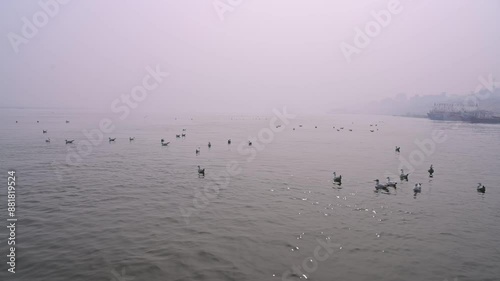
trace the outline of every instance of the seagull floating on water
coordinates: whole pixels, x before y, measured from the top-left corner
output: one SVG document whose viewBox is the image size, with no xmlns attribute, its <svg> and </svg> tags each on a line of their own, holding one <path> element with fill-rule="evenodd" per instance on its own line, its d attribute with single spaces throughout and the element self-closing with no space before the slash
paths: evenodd
<svg viewBox="0 0 500 281">
<path fill-rule="evenodd" d="M 377 179 L 376 178 L 375 183 L 376 181 L 375 188 L 377 191 L 380 190 L 385 190 L 385 191 L 389 192 L 387 184 L 380 184 L 379 180 Z"/>
<path fill-rule="evenodd" d="M 229 146 L 231 143 L 231 139 L 227 139 L 229 140 L 227 142 Z"/>
<path fill-rule="evenodd" d="M 168 146 L 170 142 L 161 142 L 161 145 L 164 146 Z"/>
<path fill-rule="evenodd" d="M 186 134 L 184 133 L 183 132 L 181 136 L 183 137 L 186 137 Z"/>
<path fill-rule="evenodd" d="M 249 146 L 252 146 L 252 142 L 250 140 L 248 143 Z"/>
<path fill-rule="evenodd" d="M 200 148 L 198 147 L 195 152 L 197 156 L 200 152 Z"/>
<path fill-rule="evenodd" d="M 333 172 L 333 179 L 334 183 L 338 183 L 340 185 L 342 180 L 342 176 L 340 174 L 337 178 L 336 173 L 337 172 Z"/>
<path fill-rule="evenodd" d="M 390 177 L 387 177 L 387 186 L 393 187 L 396 188 L 397 182 L 393 181 L 390 180 Z"/>
<path fill-rule="evenodd" d="M 135 139 L 135 137 L 131 137 L 130 136 L 129 141 L 134 141 Z"/>
<path fill-rule="evenodd" d="M 66 144 L 72 144 L 74 141 L 75 140 L 65 140 Z"/>
<path fill-rule="evenodd" d="M 433 170 L 433 166 L 432 163 L 428 171 L 429 172 L 429 176 L 432 177 L 433 177 L 434 169 Z"/>
<path fill-rule="evenodd" d="M 198 164 L 198 175 L 201 176 L 205 176 L 205 168 L 201 169 L 201 168 Z"/>
<path fill-rule="evenodd" d="M 397 146 L 396 145 L 395 152 L 399 152 L 398 153 L 400 152 L 400 148 L 401 147 Z"/>
<path fill-rule="evenodd" d="M 51 141 L 49 137 L 45 142 L 47 143 L 51 143 L 49 142 Z"/>
<path fill-rule="evenodd" d="M 416 183 L 413 190 L 415 194 L 418 193 L 422 192 L 421 191 L 421 189 L 422 183 Z"/>
<path fill-rule="evenodd" d="M 403 169 L 399 170 L 401 171 L 400 178 L 401 181 L 405 180 L 408 181 L 409 172 L 408 174 L 404 174 L 404 173 Z"/>
<path fill-rule="evenodd" d="M 176 134 L 176 138 L 180 138 L 180 135 Z"/>
<path fill-rule="evenodd" d="M 47 132 L 47 130 L 43 130 L 43 134 L 46 134 Z"/>
<path fill-rule="evenodd" d="M 116 138 L 109 138 L 109 142 L 115 142 L 116 140 Z"/>
<path fill-rule="evenodd" d="M 480 183 L 478 183 L 477 190 L 477 191 L 481 193 L 485 193 L 486 188 L 485 187 L 485 186 Z"/>
<path fill-rule="evenodd" d="M 211 148 L 211 144 L 212 143 L 208 142 L 208 148 Z"/>
</svg>

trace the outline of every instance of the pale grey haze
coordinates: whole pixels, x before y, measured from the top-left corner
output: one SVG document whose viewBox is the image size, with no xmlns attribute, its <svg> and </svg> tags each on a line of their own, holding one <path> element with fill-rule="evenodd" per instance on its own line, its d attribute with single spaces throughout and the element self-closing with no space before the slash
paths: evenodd
<svg viewBox="0 0 500 281">
<path fill-rule="evenodd" d="M 112 102 L 122 95 L 128 95 L 135 86 L 141 85 L 149 67 L 170 73 L 139 106 L 138 110 L 150 112 L 192 113 L 221 112 L 269 113 L 273 107 L 287 106 L 296 112 L 324 113 L 340 108 L 396 96 L 399 92 L 409 95 L 466 94 L 475 89 L 479 76 L 500 76 L 500 0 L 389 1 L 296 1 L 286 0 L 264 1 L 229 0 L 211 1 L 123 1 L 113 0 L 61 1 L 51 0 L 32 1 L 0 1 L 0 72 L 0 107 L 86 108 L 110 112 Z M 356 28 L 363 30 L 383 10 L 390 11 L 390 20 L 386 17 L 360 49 L 355 45 Z M 32 24 L 35 19 L 42 23 L 35 32 L 26 27 L 26 20 Z M 341 50 L 346 44 L 358 50 L 348 56 Z M 40 12 L 50 14 L 44 19 Z"/>
</svg>

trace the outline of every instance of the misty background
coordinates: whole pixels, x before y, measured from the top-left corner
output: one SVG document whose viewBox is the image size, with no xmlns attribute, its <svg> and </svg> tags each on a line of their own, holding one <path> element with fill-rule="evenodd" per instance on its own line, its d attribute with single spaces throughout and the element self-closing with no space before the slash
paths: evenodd
<svg viewBox="0 0 500 281">
<path fill-rule="evenodd" d="M 478 77 L 500 76 L 500 2 L 495 0 L 399 1 L 402 9 L 359 54 L 353 54 L 350 64 L 340 49 L 342 41 L 353 45 L 356 27 L 362 29 L 373 19 L 371 12 L 386 9 L 389 1 L 293 1 L 287 0 L 265 1 L 242 1 L 223 14 L 223 21 L 214 7 L 215 1 L 96 1 L 73 1 L 59 5 L 59 11 L 25 44 L 20 44 L 16 53 L 8 37 L 9 33 L 21 34 L 23 16 L 31 21 L 34 14 L 42 9 L 37 1 L 0 1 L 0 62 L 0 107 L 82 108 L 107 112 L 112 102 L 123 94 L 129 94 L 134 86 L 140 85 L 148 67 L 158 66 L 170 75 L 136 110 L 150 112 L 187 113 L 269 113 L 275 107 L 287 106 L 291 111 L 309 113 L 361 112 L 391 114 L 424 114 L 434 102 L 461 100 L 460 96 L 470 94 L 479 84 Z M 494 110 L 500 102 L 486 103 Z"/>
</svg>

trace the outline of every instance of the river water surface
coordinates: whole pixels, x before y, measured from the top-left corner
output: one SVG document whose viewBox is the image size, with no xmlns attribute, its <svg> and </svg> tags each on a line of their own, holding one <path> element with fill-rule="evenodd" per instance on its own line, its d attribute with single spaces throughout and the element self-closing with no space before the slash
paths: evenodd
<svg viewBox="0 0 500 281">
<path fill-rule="evenodd" d="M 271 116 L 212 115 L 208 116 L 133 116 L 123 121 L 115 120 L 113 132 L 104 134 L 105 140 L 82 153 L 79 143 L 86 138 L 82 130 L 99 129 L 99 120 L 107 116 L 78 111 L 4 110 L 0 111 L 0 169 L 2 180 L 6 184 L 8 170 L 15 169 L 17 183 L 16 274 L 7 272 L 7 228 L 1 227 L 1 280 L 99 281 L 212 280 L 357 280 L 361 281 L 432 280 L 500 280 L 500 145 L 500 126 L 456 123 L 397 117 L 345 115 L 313 116 L 297 116 L 269 135 Z M 387 175 L 399 175 L 399 167 L 405 164 L 404 169 L 410 173 L 409 182 L 401 182 L 387 194 L 374 192 L 374 178 L 384 181 Z M 7 185 L 0 194 L 0 220 L 7 224 Z M 332 171 L 343 176 L 341 188 L 332 184 Z M 68 165 L 66 157 L 75 154 L 81 157 L 76 165 Z M 413 184 L 422 182 L 422 192 L 414 197 Z M 487 187 L 485 195 L 475 191 L 478 181 Z M 198 177 L 197 165 L 206 168 L 206 177 Z M 436 174 L 431 179 L 426 172 L 432 163 Z M 442 142 L 432 141 L 433 132 L 441 134 Z M 160 145 L 160 138 L 172 142 L 166 148 Z M 427 145 L 424 152 L 416 143 L 425 140 Z M 252 137 L 257 138 L 251 148 L 245 143 Z M 66 145 L 64 139 L 75 139 L 75 145 Z M 186 138 L 175 138 L 185 128 Z M 117 137 L 116 143 L 108 143 L 107 137 Z M 394 146 L 401 146 L 401 154 L 395 154 Z M 270 141 L 258 141 L 259 134 Z M 194 153 L 199 145 L 200 155 Z"/>
</svg>

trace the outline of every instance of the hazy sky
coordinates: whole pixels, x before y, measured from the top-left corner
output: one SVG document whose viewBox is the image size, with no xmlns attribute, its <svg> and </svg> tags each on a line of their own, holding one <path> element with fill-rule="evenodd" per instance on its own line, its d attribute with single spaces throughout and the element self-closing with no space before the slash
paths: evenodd
<svg viewBox="0 0 500 281">
<path fill-rule="evenodd" d="M 478 85 L 478 76 L 500 76 L 500 0 L 449 0 L 431 1 L 401 0 L 396 14 L 378 32 L 374 28 L 370 41 L 347 59 L 341 49 L 342 42 L 355 47 L 355 28 L 365 30 L 366 25 L 375 19 L 372 13 L 387 9 L 391 1 L 275 0 L 219 0 L 215 1 L 157 0 L 134 1 L 130 0 L 73 0 L 52 9 L 44 24 L 43 10 L 38 1 L 0 1 L 0 72 L 0 106 L 89 107 L 105 111 L 110 109 L 113 101 L 123 95 L 129 95 L 134 87 L 142 85 L 143 78 L 148 74 L 146 67 L 159 68 L 171 74 L 139 104 L 140 110 L 171 112 L 271 112 L 271 108 L 286 106 L 296 111 L 321 112 L 347 104 L 390 97 L 402 92 L 410 94 L 435 94 L 445 91 L 451 94 L 469 93 Z M 23 34 L 23 16 L 32 24 L 34 15 L 41 27 L 35 32 Z M 214 7 L 214 2 L 221 9 L 228 8 L 221 16 Z M 41 4 L 57 0 L 40 0 Z"/>
</svg>

